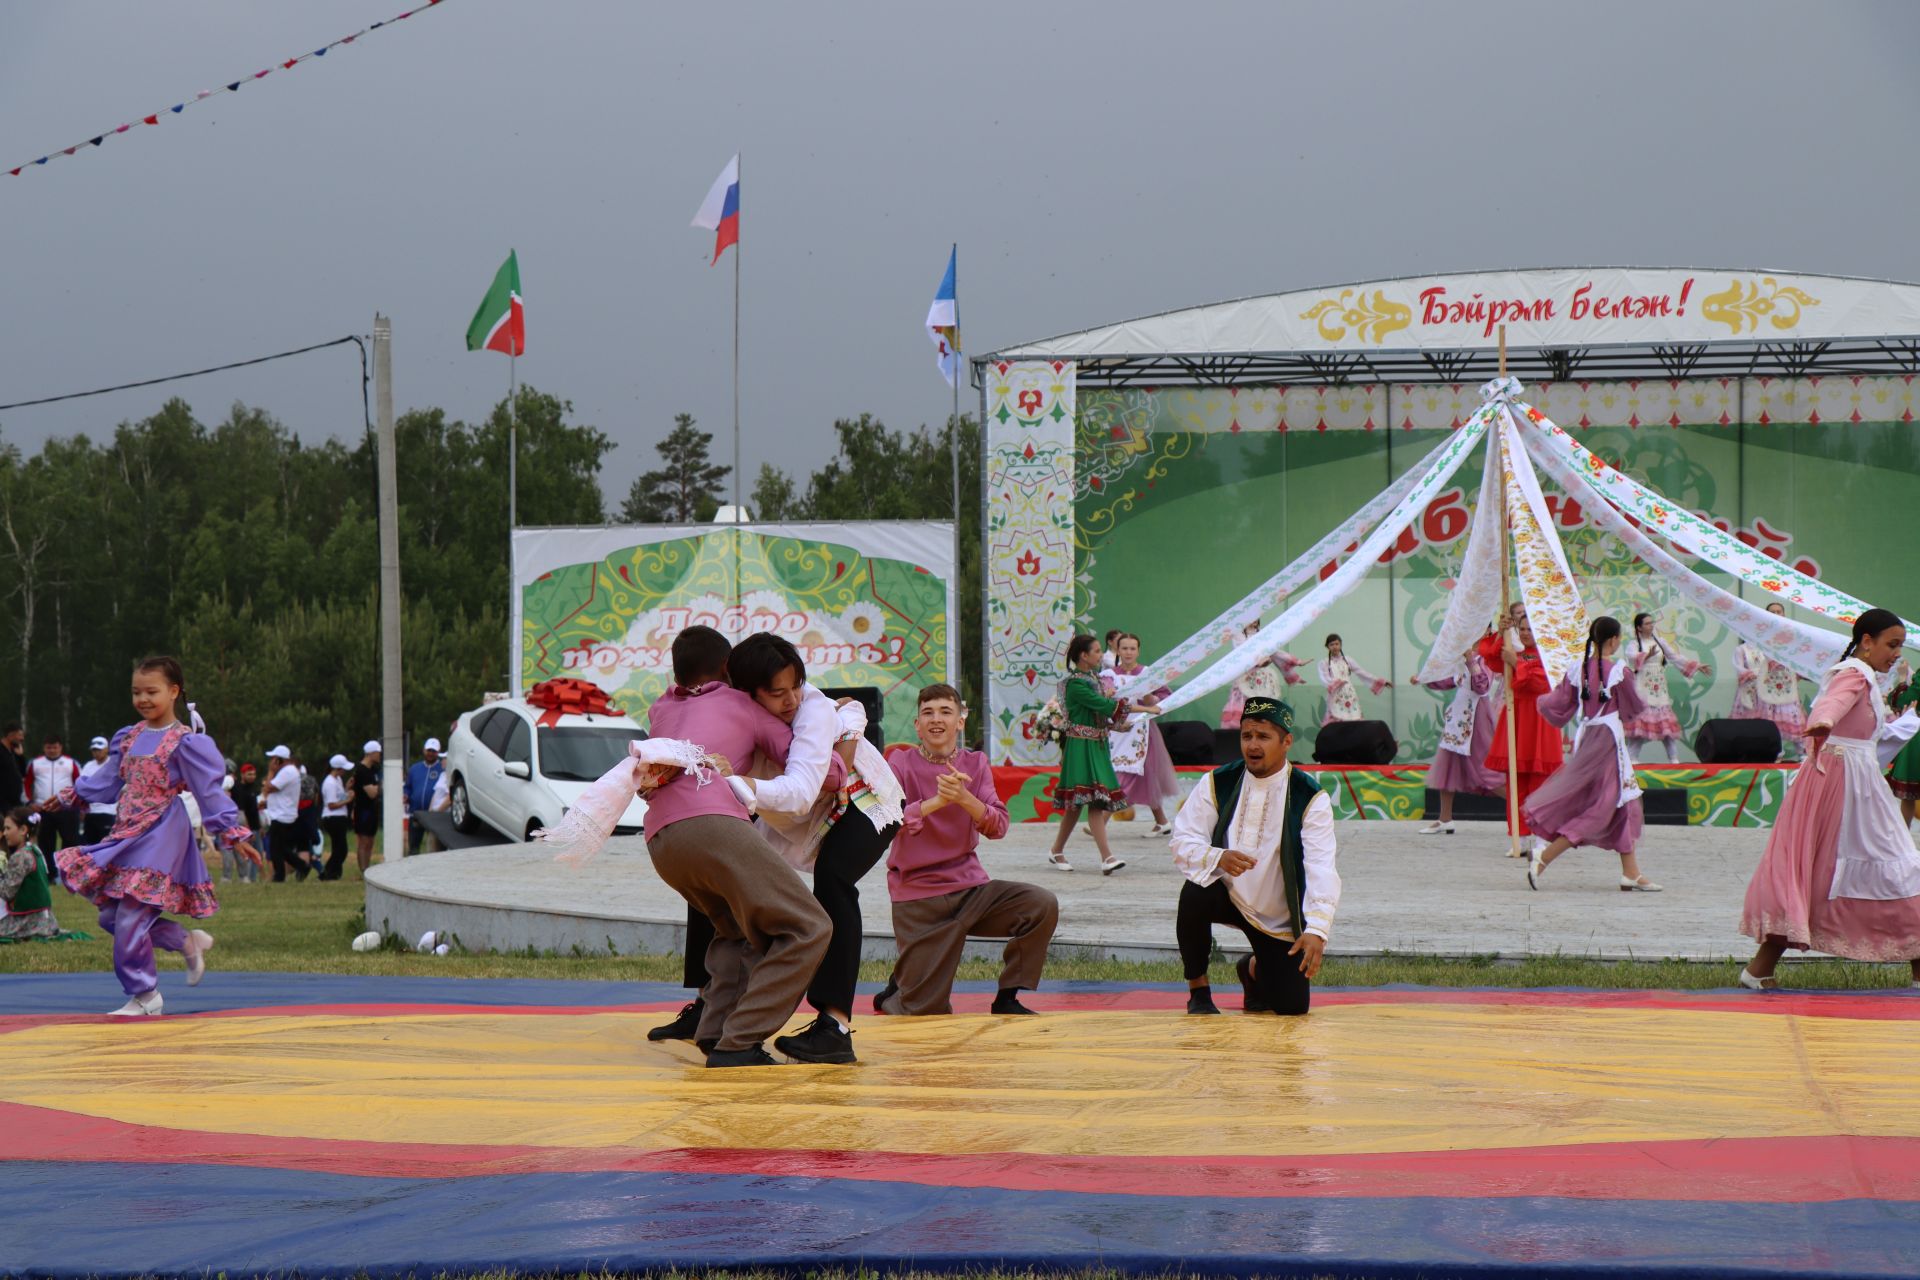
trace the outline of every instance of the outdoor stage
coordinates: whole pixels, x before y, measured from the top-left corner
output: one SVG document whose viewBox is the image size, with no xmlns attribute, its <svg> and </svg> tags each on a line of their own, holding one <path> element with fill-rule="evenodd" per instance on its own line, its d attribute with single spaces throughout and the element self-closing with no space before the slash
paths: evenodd
<svg viewBox="0 0 1920 1280">
<path fill-rule="evenodd" d="M 643 1031 L 681 1002 L 678 989 L 620 984 L 213 974 L 196 990 L 167 973 L 168 1018 L 124 1024 L 78 1014 L 113 1002 L 107 974 L 12 978 L 0 992 L 0 1095 L 9 1207 L 0 1232 L 8 1272 L 78 1277 L 193 1272 L 399 1275 L 502 1268 L 527 1272 L 724 1266 L 931 1268 L 1000 1266 L 1362 1275 L 1909 1275 L 1920 1244 L 1920 997 L 1399 990 L 1320 992 L 1308 1019 L 1183 1017 L 1181 990 L 1084 985 L 1042 990 L 1035 1020 L 984 1017 L 985 991 L 965 995 L 956 1018 L 860 1020 L 861 1066 L 706 1072 L 689 1046 L 648 1044 Z"/>
</svg>

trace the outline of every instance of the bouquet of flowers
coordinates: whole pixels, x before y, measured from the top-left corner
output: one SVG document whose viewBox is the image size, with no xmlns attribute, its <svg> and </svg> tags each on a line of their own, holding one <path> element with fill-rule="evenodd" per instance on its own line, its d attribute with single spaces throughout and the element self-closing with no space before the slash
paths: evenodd
<svg viewBox="0 0 1920 1280">
<path fill-rule="evenodd" d="M 1045 743 L 1056 745 L 1062 744 L 1066 736 L 1065 729 L 1069 721 L 1060 698 L 1056 695 L 1046 702 L 1034 722 L 1035 736 Z"/>
</svg>

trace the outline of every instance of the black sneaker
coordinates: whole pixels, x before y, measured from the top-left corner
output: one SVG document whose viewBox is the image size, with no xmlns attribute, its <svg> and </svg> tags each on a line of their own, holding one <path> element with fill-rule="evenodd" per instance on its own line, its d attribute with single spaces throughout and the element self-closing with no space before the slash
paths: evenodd
<svg viewBox="0 0 1920 1280">
<path fill-rule="evenodd" d="M 1219 1015 L 1220 1011 L 1213 1000 L 1210 988 L 1204 987 L 1190 990 L 1186 1013 L 1191 1016 Z"/>
<path fill-rule="evenodd" d="M 696 1048 L 704 1055 L 713 1053 L 718 1042 L 718 1037 L 712 1038 L 702 1038 L 695 1041 Z"/>
<path fill-rule="evenodd" d="M 1036 1011 L 1026 1007 L 1018 1000 L 1017 995 L 1008 995 L 995 998 L 990 1008 L 990 1013 L 994 1015 L 1024 1015 L 1037 1016 Z"/>
<path fill-rule="evenodd" d="M 670 1040 L 692 1040 L 697 1032 L 704 1010 L 704 1001 L 698 998 L 683 1007 L 679 1014 L 673 1021 L 650 1029 L 647 1033 L 647 1040 L 655 1042 Z"/>
<path fill-rule="evenodd" d="M 1236 964 L 1236 969 L 1243 991 L 1243 1011 L 1247 1013 L 1267 1013 L 1273 1011 L 1255 993 L 1252 972 L 1253 961 L 1251 956 L 1244 956 Z"/>
<path fill-rule="evenodd" d="M 872 1006 L 875 1014 L 884 1015 L 888 1012 L 883 1006 L 885 1001 L 897 993 L 899 989 L 894 979 L 890 977 L 884 989 L 873 997 Z"/>
<path fill-rule="evenodd" d="M 851 1064 L 858 1061 L 851 1045 L 851 1032 L 842 1029 L 831 1016 L 822 1013 L 803 1031 L 797 1034 L 775 1038 L 774 1048 L 794 1061 L 817 1064 Z"/>
<path fill-rule="evenodd" d="M 746 1067 L 779 1065 L 776 1059 L 767 1053 L 761 1045 L 756 1044 L 748 1048 L 724 1052 L 715 1050 L 709 1052 L 706 1059 L 706 1067 L 711 1068 Z"/>
</svg>

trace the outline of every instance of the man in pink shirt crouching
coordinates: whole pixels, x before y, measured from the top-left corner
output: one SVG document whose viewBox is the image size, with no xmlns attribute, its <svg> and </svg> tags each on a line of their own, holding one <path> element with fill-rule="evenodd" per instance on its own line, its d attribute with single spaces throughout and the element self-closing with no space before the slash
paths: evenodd
<svg viewBox="0 0 1920 1280">
<path fill-rule="evenodd" d="M 1020 989 L 1037 989 L 1059 914 L 1055 895 L 1037 885 L 990 879 L 976 853 L 980 838 L 1001 839 L 1010 825 L 1007 810 L 995 791 L 987 756 L 960 746 L 966 710 L 956 689 L 938 683 L 920 690 L 916 720 L 919 747 L 895 749 L 887 759 L 906 796 L 904 820 L 888 857 L 888 883 L 898 955 L 893 977 L 874 1001 L 875 1012 L 898 1015 L 950 1014 L 951 987 L 968 937 L 1008 938 L 993 1014 L 1032 1014 L 1017 998 Z"/>
</svg>

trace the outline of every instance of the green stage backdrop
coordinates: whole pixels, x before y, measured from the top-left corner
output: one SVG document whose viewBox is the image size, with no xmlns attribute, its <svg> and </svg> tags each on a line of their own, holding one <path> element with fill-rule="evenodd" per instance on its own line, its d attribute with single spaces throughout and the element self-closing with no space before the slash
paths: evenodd
<svg viewBox="0 0 1920 1280">
<path fill-rule="evenodd" d="M 1120 390 L 1084 387 L 1059 398 L 1072 409 L 1073 625 L 1096 632 L 1116 627 L 1140 634 L 1147 659 L 1248 592 L 1429 452 L 1479 404 L 1471 387 L 1379 387 Z M 1709 515 L 1770 554 L 1866 599 L 1912 614 L 1920 548 L 1902 519 L 1920 488 L 1920 444 L 1912 424 L 1913 386 L 1903 377 L 1532 386 L 1523 394 L 1593 451 L 1682 505 Z M 1443 697 L 1410 686 L 1439 623 L 1464 547 L 1483 454 L 1478 451 L 1367 581 L 1288 648 L 1299 658 L 1318 659 L 1326 632 L 1340 632 L 1350 658 L 1396 686 L 1377 696 L 1361 692 L 1364 711 L 1392 724 L 1403 762 L 1428 759 L 1436 748 Z M 1598 529 L 1542 475 L 1542 482 L 1591 614 L 1659 614 L 1661 631 L 1685 654 L 1713 664 L 1712 676 L 1671 677 L 1678 714 L 1688 732 L 1730 708 L 1736 636 L 1697 608 L 1672 604 L 1665 584 Z M 1001 757 L 1022 764 L 1018 709 L 1003 695 L 995 709 L 1002 722 Z M 1325 699 L 1309 668 L 1290 694 L 1307 725 L 1317 725 Z M 1222 692 L 1175 715 L 1218 722 Z"/>
</svg>

